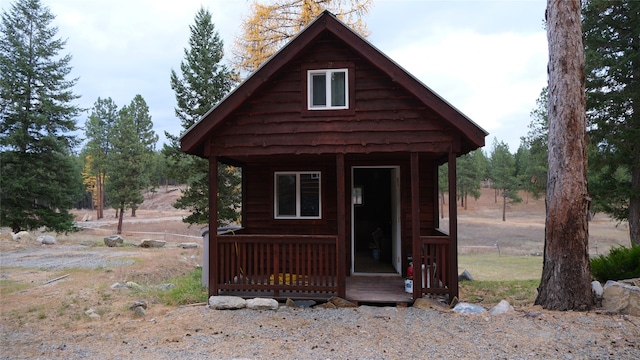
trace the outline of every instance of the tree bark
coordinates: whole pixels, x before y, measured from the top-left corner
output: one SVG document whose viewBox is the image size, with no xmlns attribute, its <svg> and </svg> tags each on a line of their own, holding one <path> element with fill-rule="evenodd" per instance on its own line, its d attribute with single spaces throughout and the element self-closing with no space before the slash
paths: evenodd
<svg viewBox="0 0 640 360">
<path fill-rule="evenodd" d="M 503 194 L 503 205 L 502 220 L 503 222 L 506 221 L 506 208 L 507 200 L 506 191 L 504 191 Z"/>
<path fill-rule="evenodd" d="M 589 310 L 592 305 L 592 297 L 588 248 L 588 211 L 590 200 L 587 189 L 587 158 L 585 82 L 580 0 L 548 0 L 546 13 L 549 48 L 549 86 L 548 181 L 547 188 L 544 260 L 541 281 L 535 303 L 552 310 Z"/>
<path fill-rule="evenodd" d="M 640 194 L 640 171 L 640 164 L 632 169 L 631 180 L 631 186 L 632 190 L 635 195 L 630 197 L 628 219 L 631 243 L 640 246 Z"/>
<path fill-rule="evenodd" d="M 119 210 L 120 215 L 118 218 L 117 234 L 121 234 L 122 232 L 122 227 L 125 210 L 124 204 L 123 202 L 120 206 L 120 212 Z"/>
</svg>

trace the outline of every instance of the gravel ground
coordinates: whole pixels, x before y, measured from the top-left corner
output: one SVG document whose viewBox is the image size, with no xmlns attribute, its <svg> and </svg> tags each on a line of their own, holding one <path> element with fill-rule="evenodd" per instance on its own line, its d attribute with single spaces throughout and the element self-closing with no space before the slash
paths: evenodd
<svg viewBox="0 0 640 360">
<path fill-rule="evenodd" d="M 282 307 L 276 311 L 237 310 L 233 311 L 211 310 L 204 306 L 176 308 L 152 307 L 144 318 L 136 319 L 127 310 L 101 319 L 86 322 L 83 326 L 51 333 L 45 323 L 31 332 L 9 324 L 2 324 L 0 330 L 2 342 L 1 359 L 126 359 L 130 358 L 143 359 L 374 359 L 449 358 L 476 359 L 640 359 L 640 318 L 620 315 L 568 312 L 552 312 L 531 308 L 500 315 L 463 315 L 441 310 L 429 309 L 361 306 L 349 309 L 319 309 Z"/>
</svg>

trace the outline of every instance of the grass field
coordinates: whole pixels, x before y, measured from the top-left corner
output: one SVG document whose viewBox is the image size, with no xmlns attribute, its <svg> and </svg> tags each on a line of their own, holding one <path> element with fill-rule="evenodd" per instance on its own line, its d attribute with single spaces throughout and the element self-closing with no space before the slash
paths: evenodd
<svg viewBox="0 0 640 360">
<path fill-rule="evenodd" d="M 483 281 L 529 280 L 540 280 L 542 270 L 543 260 L 543 256 L 516 256 L 492 254 L 483 253 L 485 254 L 463 255 L 459 255 L 458 260 L 458 268 L 460 273 L 466 269 L 472 276 L 474 280 Z"/>
</svg>

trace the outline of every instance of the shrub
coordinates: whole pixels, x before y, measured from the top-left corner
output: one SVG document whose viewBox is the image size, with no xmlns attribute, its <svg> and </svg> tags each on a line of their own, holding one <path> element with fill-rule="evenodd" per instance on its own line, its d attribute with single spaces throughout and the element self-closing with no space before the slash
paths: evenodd
<svg viewBox="0 0 640 360">
<path fill-rule="evenodd" d="M 620 280 L 640 277 L 640 246 L 633 245 L 629 248 L 622 246 L 612 247 L 608 255 L 601 255 L 590 260 L 592 276 L 597 280 L 604 283 L 608 280 Z"/>
</svg>

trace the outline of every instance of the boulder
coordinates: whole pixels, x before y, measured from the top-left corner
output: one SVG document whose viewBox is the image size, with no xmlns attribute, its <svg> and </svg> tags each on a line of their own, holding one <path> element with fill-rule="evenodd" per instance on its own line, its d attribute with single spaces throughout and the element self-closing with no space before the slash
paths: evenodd
<svg viewBox="0 0 640 360">
<path fill-rule="evenodd" d="M 139 246 L 145 248 L 160 248 L 165 246 L 166 242 L 167 241 L 159 240 L 144 239 Z"/>
<path fill-rule="evenodd" d="M 275 299 L 265 298 L 255 298 L 246 300 L 246 308 L 254 310 L 276 310 L 280 307 L 278 303 Z"/>
<path fill-rule="evenodd" d="M 593 296 L 593 301 L 595 306 L 598 307 L 602 307 L 602 299 L 604 290 L 600 282 L 596 280 L 593 280 L 591 284 Z"/>
<path fill-rule="evenodd" d="M 331 302 L 327 302 L 325 303 L 319 304 L 315 306 L 314 307 L 314 308 L 327 309 L 336 309 L 336 305 L 335 305 Z"/>
<path fill-rule="evenodd" d="M 474 281 L 474 280 L 470 273 L 465 269 L 458 277 L 458 281 Z"/>
<path fill-rule="evenodd" d="M 183 249 L 193 249 L 198 248 L 198 244 L 194 242 L 190 242 L 192 243 L 181 243 L 179 246 Z"/>
<path fill-rule="evenodd" d="M 465 314 L 479 314 L 487 312 L 487 310 L 481 306 L 474 304 L 463 302 L 459 302 L 451 311 L 456 313 Z"/>
<path fill-rule="evenodd" d="M 48 235 L 42 235 L 37 238 L 37 240 L 38 242 L 43 245 L 51 245 L 56 244 L 56 240 L 54 236 Z"/>
<path fill-rule="evenodd" d="M 603 308 L 609 311 L 637 316 L 640 316 L 640 287 L 629 285 L 623 282 L 619 282 L 608 280 L 604 287 L 602 302 Z"/>
<path fill-rule="evenodd" d="M 243 298 L 234 296 L 211 296 L 209 299 L 209 308 L 217 310 L 232 310 L 241 309 L 246 307 L 246 302 Z"/>
<path fill-rule="evenodd" d="M 107 247 L 118 247 L 123 246 L 124 240 L 120 235 L 112 235 L 104 238 L 104 242 Z"/>
<path fill-rule="evenodd" d="M 448 306 L 436 300 L 428 298 L 419 298 L 414 302 L 413 307 L 426 310 L 427 309 L 432 309 L 441 310 L 448 309 Z"/>
<path fill-rule="evenodd" d="M 339 297 L 334 297 L 329 298 L 329 302 L 335 305 L 336 308 L 350 308 L 357 307 L 355 304 L 348 301 Z"/>
<path fill-rule="evenodd" d="M 30 233 L 26 231 L 20 231 L 20 232 L 13 234 L 12 233 L 12 238 L 14 241 L 25 240 L 30 240 L 32 239 Z"/>
<path fill-rule="evenodd" d="M 500 302 L 491 309 L 489 310 L 489 314 L 492 315 L 497 315 L 506 313 L 510 311 L 514 311 L 513 305 L 512 307 L 507 300 L 501 300 Z"/>
<path fill-rule="evenodd" d="M 92 220 L 92 216 L 88 214 L 85 214 L 82 219 L 83 222 L 91 221 Z"/>
</svg>

